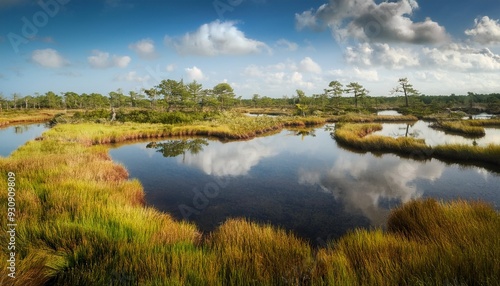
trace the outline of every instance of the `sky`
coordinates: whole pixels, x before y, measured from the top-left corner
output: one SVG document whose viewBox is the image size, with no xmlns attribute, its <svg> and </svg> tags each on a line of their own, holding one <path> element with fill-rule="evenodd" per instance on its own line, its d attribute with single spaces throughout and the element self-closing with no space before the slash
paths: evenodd
<svg viewBox="0 0 500 286">
<path fill-rule="evenodd" d="M 337 80 L 344 84 L 358 82 L 370 91 L 371 96 L 388 96 L 400 78 L 407 77 L 417 90 L 426 95 L 440 95 L 500 92 L 500 2 L 496 0 L 399 0 L 387 1 L 365 0 L 180 0 L 169 1 L 157 0 L 132 1 L 128 0 L 0 0 L 0 93 L 7 97 L 15 93 L 30 95 L 47 92 L 108 93 L 120 88 L 126 92 L 150 88 L 164 79 L 198 81 L 206 89 L 227 81 L 239 96 L 250 99 L 253 94 L 278 98 L 295 95 L 297 88 L 305 91 L 307 95 L 322 93 L 331 81 Z"/>
</svg>

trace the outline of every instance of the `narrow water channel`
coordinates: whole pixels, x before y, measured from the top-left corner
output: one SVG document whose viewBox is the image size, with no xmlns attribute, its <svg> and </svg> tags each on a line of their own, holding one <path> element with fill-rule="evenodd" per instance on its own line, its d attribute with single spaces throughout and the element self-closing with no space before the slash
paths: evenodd
<svg viewBox="0 0 500 286">
<path fill-rule="evenodd" d="M 28 141 L 32 140 L 41 135 L 44 131 L 48 129 L 44 123 L 37 123 L 35 124 L 31 124 L 10 126 L 5 128 L 0 128 L 0 157 L 6 157 L 10 155 L 10 154 Z"/>
</svg>

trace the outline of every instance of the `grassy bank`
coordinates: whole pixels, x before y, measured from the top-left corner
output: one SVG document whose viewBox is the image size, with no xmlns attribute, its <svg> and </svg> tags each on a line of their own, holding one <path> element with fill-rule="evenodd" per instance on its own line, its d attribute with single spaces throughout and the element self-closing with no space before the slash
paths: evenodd
<svg viewBox="0 0 500 286">
<path fill-rule="evenodd" d="M 480 126 L 472 126 L 466 121 L 446 121 L 442 122 L 437 122 L 431 126 L 442 130 L 467 136 L 472 137 L 480 137 L 485 136 L 486 133 L 484 127 Z"/>
<path fill-rule="evenodd" d="M 377 123 L 365 124 L 351 124 L 347 123 L 338 125 L 335 130 L 334 137 L 338 143 L 347 147 L 363 151 L 376 152 L 391 152 L 417 159 L 437 158 L 448 160 L 465 162 L 473 164 L 478 163 L 485 163 L 498 166 L 500 165 L 500 145 L 492 144 L 484 147 L 480 146 L 472 146 L 460 144 L 450 144 L 431 147 L 425 144 L 425 140 L 408 137 L 404 137 L 394 138 L 386 136 L 371 135 L 367 136 L 371 133 L 382 129 L 382 125 Z"/>
<path fill-rule="evenodd" d="M 99 143 L 131 139 L 135 136 L 166 136 L 165 130 L 224 130 L 221 134 L 248 135 L 248 130 L 257 133 L 273 126 L 285 126 L 284 121 L 253 121 L 232 122 L 228 119 L 217 119 L 205 125 L 119 124 L 61 124 L 45 133 L 42 140 L 29 142 L 7 158 L 0 158 L 0 189 L 7 190 L 7 172 L 16 173 L 16 254 L 17 278 L 12 280 L 6 267 L 0 267 L 0 285 L 358 285 L 495 285 L 500 271 L 500 246 L 497 238 L 500 234 L 500 215 L 486 204 L 460 202 L 443 205 L 432 200 L 412 202 L 394 211 L 390 217 L 388 231 L 374 230 L 357 230 L 321 249 L 315 249 L 289 232 L 267 225 L 261 225 L 242 219 L 230 219 L 212 233 L 203 237 L 193 224 L 173 220 L 169 215 L 144 206 L 144 194 L 139 181 L 129 180 L 125 169 L 111 161 L 108 155 L 108 146 Z M 6 232 L 7 218 L 0 215 L 0 241 L 7 242 L 10 235 Z M 374 125 L 359 131 L 358 136 L 364 136 L 378 127 Z M 0 204 L 6 206 L 8 201 L 7 192 L 0 192 Z M 9 258 L 5 248 L 0 254 L 0 260 L 4 262 Z"/>
<path fill-rule="evenodd" d="M 486 120 L 470 120 L 448 121 L 439 121 L 432 125 L 433 127 L 454 133 L 461 134 L 466 136 L 475 137 L 481 137 L 485 135 L 485 131 L 484 127 L 493 126 L 500 127 L 500 119 L 488 119 Z"/>
<path fill-rule="evenodd" d="M 48 110 L 31 110 L 27 111 L 19 110 L 4 111 L 0 115 L 0 127 L 3 127 L 15 124 L 29 123 L 42 122 L 46 122 L 50 120 L 57 114 L 62 111 Z"/>
</svg>

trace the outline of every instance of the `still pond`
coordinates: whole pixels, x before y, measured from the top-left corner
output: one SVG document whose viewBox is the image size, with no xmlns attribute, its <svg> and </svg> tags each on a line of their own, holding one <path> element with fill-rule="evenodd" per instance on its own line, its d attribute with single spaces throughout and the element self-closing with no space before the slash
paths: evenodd
<svg viewBox="0 0 500 286">
<path fill-rule="evenodd" d="M 391 209 L 412 199 L 430 197 L 445 201 L 454 199 L 481 200 L 491 203 L 498 210 L 500 206 L 500 171 L 479 167 L 445 163 L 438 160 L 416 161 L 391 154 L 376 155 L 351 152 L 339 147 L 331 135 L 334 125 L 301 131 L 286 130 L 276 134 L 247 141 L 227 142 L 202 138 L 173 139 L 116 146 L 110 152 L 112 159 L 126 166 L 131 177 L 139 179 L 144 186 L 147 204 L 169 213 L 177 219 L 185 219 L 195 223 L 201 231 L 211 231 L 230 217 L 245 217 L 254 221 L 269 223 L 287 229 L 315 244 L 321 244 L 328 240 L 337 238 L 356 227 L 383 227 Z M 472 145 L 472 139 L 458 139 L 441 131 L 428 128 L 428 123 L 419 121 L 411 126 L 403 124 L 385 124 L 382 133 L 391 136 L 414 136 L 428 139 L 431 145 L 467 140 Z M 499 129 L 488 129 L 487 135 L 477 144 L 500 143 Z"/>
</svg>

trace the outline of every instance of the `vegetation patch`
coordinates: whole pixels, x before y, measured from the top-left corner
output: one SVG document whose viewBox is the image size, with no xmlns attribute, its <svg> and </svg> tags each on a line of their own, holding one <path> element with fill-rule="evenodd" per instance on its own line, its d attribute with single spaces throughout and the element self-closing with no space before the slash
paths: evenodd
<svg viewBox="0 0 500 286">
<path fill-rule="evenodd" d="M 337 125 L 333 135 L 335 139 L 339 144 L 367 152 L 392 152 L 418 159 L 437 158 L 465 162 L 473 164 L 480 163 L 485 163 L 498 166 L 500 163 L 500 145 L 492 144 L 484 147 L 480 146 L 472 146 L 461 144 L 452 144 L 440 145 L 433 147 L 428 146 L 423 139 L 418 139 L 407 137 L 394 138 L 385 136 L 372 135 L 368 136 L 371 133 L 382 129 L 382 125 L 377 123 L 365 124 L 356 124 L 348 123 Z"/>
<path fill-rule="evenodd" d="M 485 128 L 480 125 L 472 125 L 467 121 L 438 121 L 432 125 L 432 127 L 444 130 L 450 132 L 472 137 L 481 137 L 486 135 Z"/>
<path fill-rule="evenodd" d="M 10 111 L 4 111 L 0 113 L 0 127 L 9 126 L 9 125 L 25 123 L 46 122 L 50 121 L 56 114 L 60 113 L 60 111 L 49 110 L 45 111 L 35 110 L 17 111 L 19 110 L 12 110 Z"/>
</svg>

